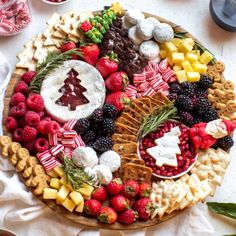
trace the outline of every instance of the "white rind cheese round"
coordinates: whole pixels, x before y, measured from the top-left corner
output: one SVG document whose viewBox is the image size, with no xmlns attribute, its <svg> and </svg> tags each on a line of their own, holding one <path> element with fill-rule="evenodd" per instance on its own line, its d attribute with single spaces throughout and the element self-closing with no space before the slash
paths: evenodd
<svg viewBox="0 0 236 236">
<path fill-rule="evenodd" d="M 74 60 L 69 60 L 55 70 L 45 78 L 42 84 L 41 90 L 41 94 L 44 100 L 45 106 L 46 111 L 56 120 L 60 122 L 64 123 L 72 119 L 78 119 L 87 117 L 92 114 L 95 109 L 100 107 L 104 104 L 105 98 L 105 92 L 106 92 L 104 80 L 98 71 L 92 66 L 82 61 Z M 88 99 L 88 103 L 81 105 L 77 106 L 75 111 L 71 110 L 66 106 L 63 106 L 55 103 L 63 95 L 59 91 L 63 86 L 68 73 L 68 72 L 73 69 L 79 74 L 77 77 L 81 82 L 80 84 L 87 90 L 82 94 Z"/>
</svg>

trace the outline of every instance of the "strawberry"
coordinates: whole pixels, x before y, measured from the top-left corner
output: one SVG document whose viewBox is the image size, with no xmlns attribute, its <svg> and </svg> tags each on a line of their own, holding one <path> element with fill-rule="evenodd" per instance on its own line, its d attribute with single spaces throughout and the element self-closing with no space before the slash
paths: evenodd
<svg viewBox="0 0 236 236">
<path fill-rule="evenodd" d="M 86 20 L 80 24 L 79 28 L 84 32 L 86 32 L 90 30 L 91 28 L 92 30 L 92 26 L 88 20 Z"/>
<path fill-rule="evenodd" d="M 74 42 L 70 41 L 66 42 L 60 47 L 61 52 L 65 52 L 76 48 L 77 46 Z"/>
<path fill-rule="evenodd" d="M 98 200 L 100 202 L 102 202 L 106 200 L 107 198 L 107 192 L 105 187 L 103 186 L 101 186 L 95 190 L 92 195 L 92 198 Z"/>
<path fill-rule="evenodd" d="M 85 214 L 89 215 L 90 216 L 94 216 L 98 215 L 101 209 L 102 205 L 98 200 L 94 199 L 89 199 L 91 200 L 87 200 L 84 205 L 84 210 Z"/>
<path fill-rule="evenodd" d="M 83 60 L 89 64 L 94 66 L 97 62 L 99 57 L 100 51 L 99 46 L 98 48 L 97 44 L 90 44 L 84 45 L 82 44 L 79 48 L 80 53 L 81 51 L 82 56 L 81 56 Z"/>
<path fill-rule="evenodd" d="M 149 197 L 151 192 L 151 188 L 150 184 L 149 184 L 145 182 L 143 184 L 142 182 L 139 186 L 139 195 L 141 198 L 145 197 Z"/>
<path fill-rule="evenodd" d="M 151 213 L 156 209 L 156 205 L 152 202 L 151 201 L 149 198 L 142 198 L 140 199 L 135 202 L 134 201 L 133 207 L 132 205 L 133 210 L 137 211 L 139 216 L 139 219 L 146 220 L 150 217 Z"/>
<path fill-rule="evenodd" d="M 110 94 L 109 93 L 106 97 L 106 103 L 114 105 L 116 107 L 117 111 L 118 112 L 122 111 L 124 107 L 124 105 L 128 104 L 130 101 L 130 100 L 125 92 L 117 91 L 119 92 L 114 92 Z"/>
<path fill-rule="evenodd" d="M 100 222 L 108 224 L 112 224 L 116 222 L 117 218 L 117 214 L 115 210 L 113 208 L 105 206 L 103 206 L 100 211 L 97 218 Z"/>
<path fill-rule="evenodd" d="M 111 74 L 117 71 L 118 69 L 118 63 L 117 54 L 113 53 L 112 52 L 110 56 L 105 56 L 99 59 L 96 65 L 97 70 L 99 71 L 103 78 L 105 78 Z"/>
<path fill-rule="evenodd" d="M 127 209 L 129 210 L 126 210 L 123 212 L 118 216 L 118 220 L 120 223 L 127 224 L 131 224 L 131 223 L 135 222 L 138 217 L 138 213 L 135 211 L 131 209 Z"/>
<path fill-rule="evenodd" d="M 106 79 L 105 84 L 108 89 L 114 92 L 119 91 L 124 91 L 127 86 L 128 86 L 129 82 L 129 80 L 127 74 L 125 72 L 119 71 L 120 72 L 115 72 L 113 73 Z"/>
<path fill-rule="evenodd" d="M 124 210 L 129 208 L 130 204 L 130 200 L 121 195 L 116 195 L 118 196 L 113 197 L 110 201 L 111 204 L 114 209 L 118 212 L 124 211 Z"/>
<path fill-rule="evenodd" d="M 136 196 L 138 194 L 139 190 L 139 185 L 136 181 L 132 180 L 128 180 L 124 185 L 123 191 L 123 195 L 128 198 L 132 198 Z"/>
<path fill-rule="evenodd" d="M 123 187 L 123 183 L 121 179 L 119 178 L 114 178 L 107 186 L 107 191 L 110 195 L 114 196 L 120 194 L 121 190 L 122 192 Z"/>
</svg>

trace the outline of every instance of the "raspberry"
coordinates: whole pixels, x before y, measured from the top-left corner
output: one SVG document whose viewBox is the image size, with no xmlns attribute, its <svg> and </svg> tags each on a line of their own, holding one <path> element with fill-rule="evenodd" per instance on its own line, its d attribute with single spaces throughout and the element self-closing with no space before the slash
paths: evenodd
<svg viewBox="0 0 236 236">
<path fill-rule="evenodd" d="M 26 143 L 27 142 L 33 141 L 36 137 L 38 132 L 37 131 L 34 127 L 26 126 L 25 126 L 22 133 L 22 141 Z"/>
<path fill-rule="evenodd" d="M 6 127 L 10 130 L 13 130 L 17 128 L 18 127 L 18 123 L 16 119 L 13 117 L 9 116 L 7 117 L 6 118 L 5 123 Z"/>
<path fill-rule="evenodd" d="M 41 120 L 49 121 L 53 120 L 50 118 L 52 117 L 47 116 L 45 117 Z"/>
<path fill-rule="evenodd" d="M 42 96 L 38 94 L 33 94 L 29 97 L 28 97 L 26 101 L 27 107 L 34 111 L 39 112 L 43 110 L 44 108 L 44 102 Z"/>
<path fill-rule="evenodd" d="M 42 111 L 38 113 L 40 117 L 40 119 L 44 118 L 45 117 L 45 113 L 46 112 Z"/>
<path fill-rule="evenodd" d="M 55 121 L 51 121 L 47 123 L 49 124 L 46 125 L 46 129 L 48 134 L 51 133 L 49 134 L 54 134 L 60 129 L 60 125 L 56 122 Z"/>
<path fill-rule="evenodd" d="M 10 102 L 12 106 L 16 106 L 17 104 L 21 102 L 25 102 L 26 98 L 24 94 L 17 92 L 19 93 L 15 93 L 11 98 L 11 101 Z"/>
<path fill-rule="evenodd" d="M 22 137 L 23 129 L 22 128 L 19 128 L 15 129 L 13 133 L 13 137 L 15 141 L 20 142 L 22 141 Z"/>
<path fill-rule="evenodd" d="M 36 140 L 33 141 L 24 143 L 23 145 L 26 149 L 27 148 L 31 155 L 35 155 L 36 154 L 35 141 Z"/>
<path fill-rule="evenodd" d="M 49 146 L 49 144 L 47 140 L 48 139 L 42 138 L 38 138 L 35 143 L 35 147 L 38 152 L 43 152 L 47 150 L 48 150 Z"/>
<path fill-rule="evenodd" d="M 20 92 L 24 94 L 28 94 L 29 89 L 28 91 L 28 85 L 23 81 L 19 81 L 15 89 L 15 93 Z"/>
<path fill-rule="evenodd" d="M 35 127 L 40 122 L 40 118 L 39 114 L 33 111 L 27 111 L 25 115 L 25 122 L 27 125 Z"/>
<path fill-rule="evenodd" d="M 48 132 L 47 128 L 50 122 L 46 120 L 43 120 L 39 122 L 37 126 L 37 129 L 40 134 L 48 134 Z"/>
<path fill-rule="evenodd" d="M 22 80 L 28 84 L 30 84 L 32 80 L 33 80 L 36 75 L 36 72 L 34 71 L 27 71 L 29 72 L 25 72 L 22 76 L 22 78 L 21 76 Z"/>
<path fill-rule="evenodd" d="M 24 117 L 20 118 L 18 121 L 19 127 L 24 128 L 25 126 L 25 121 Z"/>
<path fill-rule="evenodd" d="M 16 118 L 24 116 L 27 110 L 26 105 L 24 102 L 20 102 L 17 106 L 13 106 L 10 110 L 10 116 L 14 116 L 12 117 Z"/>
</svg>

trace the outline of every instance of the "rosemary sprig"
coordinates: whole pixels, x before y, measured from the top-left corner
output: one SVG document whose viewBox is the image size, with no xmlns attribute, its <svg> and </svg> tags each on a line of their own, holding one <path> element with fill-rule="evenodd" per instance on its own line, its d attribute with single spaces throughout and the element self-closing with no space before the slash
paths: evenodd
<svg viewBox="0 0 236 236">
<path fill-rule="evenodd" d="M 72 57 L 72 55 L 76 55 L 81 56 L 81 52 L 78 51 L 78 49 L 74 49 L 61 53 L 56 51 L 50 52 L 48 54 L 45 60 L 38 66 L 37 70 L 37 74 L 33 81 L 31 82 L 30 86 L 30 90 L 34 92 L 39 93 L 42 85 L 42 83 L 45 77 L 55 69 L 64 63 L 64 61 L 70 60 Z"/>
<path fill-rule="evenodd" d="M 213 60 L 212 58 L 211 64 L 215 64 L 217 60 L 216 59 L 214 55 L 215 54 L 213 54 L 206 48 L 198 42 L 197 41 L 193 41 L 195 42 L 194 49 L 195 50 L 200 50 L 201 53 L 205 52 L 203 51 L 208 51 L 209 53 L 213 55 Z M 186 38 L 186 34 L 189 32 L 183 31 L 181 32 L 174 32 L 174 37 L 177 38 L 183 39 Z"/>
<path fill-rule="evenodd" d="M 143 138 L 144 137 L 150 133 L 155 131 L 169 119 L 176 119 L 178 118 L 177 113 L 177 109 L 171 101 L 170 103 L 156 110 L 151 114 L 147 117 L 145 119 L 139 130 L 138 134 L 139 138 Z"/>
<path fill-rule="evenodd" d="M 94 177 L 95 176 L 90 176 L 85 172 L 83 168 L 80 168 L 76 166 L 72 159 L 68 159 L 65 155 L 64 160 L 63 169 L 65 173 L 67 181 L 71 184 L 74 190 L 78 190 L 84 183 L 90 184 L 89 185 L 97 187 L 96 186 L 96 181 Z"/>
</svg>

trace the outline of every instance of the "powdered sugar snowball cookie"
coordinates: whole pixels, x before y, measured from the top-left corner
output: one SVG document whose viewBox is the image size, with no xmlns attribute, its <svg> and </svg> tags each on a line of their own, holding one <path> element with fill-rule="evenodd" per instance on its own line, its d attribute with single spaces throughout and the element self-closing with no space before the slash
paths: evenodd
<svg viewBox="0 0 236 236">
<path fill-rule="evenodd" d="M 105 99 L 105 92 L 106 92 L 104 80 L 101 75 L 96 68 L 82 61 L 76 60 L 67 60 L 62 65 L 57 68 L 44 79 L 41 88 L 41 94 L 44 100 L 45 106 L 46 111 L 56 120 L 63 123 L 73 119 L 77 120 L 81 118 L 85 118 L 91 115 L 95 109 L 103 106 Z"/>
<path fill-rule="evenodd" d="M 123 28 L 128 30 L 129 29 L 133 26 L 133 25 L 129 23 L 125 17 L 123 15 L 122 20 L 122 26 Z"/>
<path fill-rule="evenodd" d="M 147 21 L 152 23 L 154 27 L 155 27 L 161 24 L 160 21 L 153 17 L 149 17 L 145 19 Z"/>
<path fill-rule="evenodd" d="M 99 179 L 101 184 L 107 185 L 110 181 L 111 182 L 113 175 L 112 177 L 112 173 L 110 169 L 110 168 L 104 165 L 97 165 L 92 169 L 96 172 L 98 179 Z"/>
<path fill-rule="evenodd" d="M 143 20 L 138 21 L 138 22 L 136 26 L 136 31 L 139 37 L 143 39 L 144 40 L 149 40 L 153 37 L 153 33 L 154 27 L 155 27 L 153 23 L 145 19 Z"/>
<path fill-rule="evenodd" d="M 98 157 L 96 153 L 93 148 L 87 147 L 78 147 L 73 151 L 72 155 L 72 159 L 74 162 L 78 167 L 91 167 L 91 168 L 98 164 Z"/>
<path fill-rule="evenodd" d="M 144 15 L 140 10 L 136 9 L 132 9 L 128 10 L 125 14 L 125 17 L 127 21 L 128 22 L 133 25 L 136 25 L 139 20 L 141 20 L 145 19 L 145 16 Z"/>
<path fill-rule="evenodd" d="M 98 180 L 97 175 L 95 171 L 95 169 L 94 171 L 91 167 L 87 167 L 83 170 L 93 179 L 91 180 L 97 181 Z"/>
<path fill-rule="evenodd" d="M 119 168 L 121 164 L 120 155 L 114 151 L 110 150 L 105 152 L 99 157 L 99 164 L 104 165 L 110 168 L 111 172 L 115 172 Z"/>
<path fill-rule="evenodd" d="M 156 41 L 160 43 L 164 43 L 164 42 L 172 40 L 174 37 L 174 32 L 171 26 L 165 23 L 161 23 L 161 24 L 156 26 L 153 31 L 153 36 Z"/>
<path fill-rule="evenodd" d="M 136 26 L 134 26 L 130 28 L 128 32 L 128 36 L 130 40 L 135 44 L 133 45 L 137 45 L 136 46 L 141 44 L 143 41 L 143 39 L 139 37 L 136 30 Z"/>
<path fill-rule="evenodd" d="M 146 59 L 151 60 L 159 56 L 159 48 L 158 44 L 154 41 L 152 40 L 148 40 L 150 41 L 146 41 L 141 44 L 139 49 L 139 53 L 146 58 Z"/>
<path fill-rule="evenodd" d="M 161 58 L 159 54 L 158 56 L 150 60 L 151 63 L 159 63 L 161 60 Z"/>
</svg>

